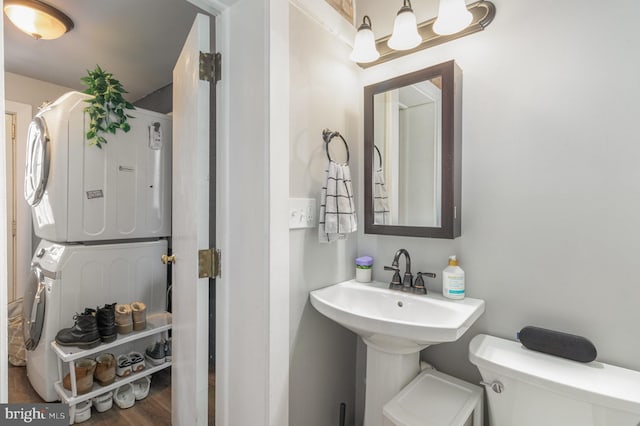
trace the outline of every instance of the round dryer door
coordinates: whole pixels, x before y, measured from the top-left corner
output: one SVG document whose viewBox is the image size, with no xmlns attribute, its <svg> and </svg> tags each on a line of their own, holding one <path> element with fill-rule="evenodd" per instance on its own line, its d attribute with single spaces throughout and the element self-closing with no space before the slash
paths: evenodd
<svg viewBox="0 0 640 426">
<path fill-rule="evenodd" d="M 42 117 L 36 116 L 29 125 L 27 145 L 27 160 L 25 172 L 25 176 L 24 195 L 27 202 L 32 206 L 36 206 L 41 200 L 46 188 L 49 170 L 50 150 L 49 144 L 50 140 L 45 121 Z"/>
<path fill-rule="evenodd" d="M 42 333 L 44 322 L 46 303 L 46 287 L 44 281 L 44 275 L 37 265 L 31 272 L 25 290 L 23 302 L 23 330 L 25 345 L 26 349 L 32 351 L 37 347 Z"/>
</svg>

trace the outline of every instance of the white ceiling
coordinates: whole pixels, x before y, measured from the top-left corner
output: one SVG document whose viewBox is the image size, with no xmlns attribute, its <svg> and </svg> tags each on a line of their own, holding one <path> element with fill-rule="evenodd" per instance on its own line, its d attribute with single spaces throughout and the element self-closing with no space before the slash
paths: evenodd
<svg viewBox="0 0 640 426">
<path fill-rule="evenodd" d="M 65 13 L 74 21 L 75 29 L 56 40 L 36 40 L 16 29 L 5 16 L 4 21 L 5 53 L 5 71 L 81 90 L 85 88 L 79 79 L 97 64 L 120 80 L 129 92 L 127 99 L 132 102 L 172 82 L 172 69 L 195 16 L 199 9 L 185 0 L 44 0 Z"/>
</svg>

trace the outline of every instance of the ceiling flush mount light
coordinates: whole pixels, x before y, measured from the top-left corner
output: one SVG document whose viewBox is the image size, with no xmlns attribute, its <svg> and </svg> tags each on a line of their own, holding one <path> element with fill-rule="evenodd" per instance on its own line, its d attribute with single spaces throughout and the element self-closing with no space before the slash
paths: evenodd
<svg viewBox="0 0 640 426">
<path fill-rule="evenodd" d="M 408 50 L 417 46 L 421 43 L 422 39 L 418 33 L 417 28 L 417 21 L 412 9 L 410 0 L 404 0 L 403 6 L 399 11 L 394 22 L 394 26 L 391 38 L 387 42 L 389 47 L 395 50 Z"/>
<path fill-rule="evenodd" d="M 433 25 L 433 29 L 436 34 L 447 35 L 453 34 L 463 30 L 472 22 L 473 16 L 467 8 L 464 0 L 440 0 L 438 17 L 437 18 Z"/>
<path fill-rule="evenodd" d="M 49 40 L 59 38 L 74 27 L 73 21 L 67 15 L 50 5 L 37 0 L 5 0 L 3 6 L 4 12 L 12 23 L 22 31 L 36 39 L 42 39 Z"/>
<path fill-rule="evenodd" d="M 371 28 L 372 25 L 369 17 L 365 15 L 363 19 L 363 22 L 358 29 L 354 43 L 354 47 L 350 57 L 352 61 L 360 63 L 367 63 L 372 62 L 378 59 L 380 55 L 376 48 L 376 43 L 374 34 Z"/>
</svg>

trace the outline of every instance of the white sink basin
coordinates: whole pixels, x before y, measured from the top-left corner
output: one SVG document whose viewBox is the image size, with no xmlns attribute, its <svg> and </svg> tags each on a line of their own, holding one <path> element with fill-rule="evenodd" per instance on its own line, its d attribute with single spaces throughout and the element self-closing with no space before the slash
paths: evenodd
<svg viewBox="0 0 640 426">
<path fill-rule="evenodd" d="M 382 407 L 419 373 L 419 351 L 433 344 L 455 341 L 462 336 L 484 311 L 485 301 L 477 299 L 449 300 L 438 294 L 418 295 L 388 289 L 388 283 L 361 283 L 351 280 L 313 291 L 310 295 L 312 305 L 322 314 L 361 336 L 367 346 L 366 393 L 364 424 L 368 426 L 382 426 Z"/>
<path fill-rule="evenodd" d="M 457 341 L 484 311 L 485 304 L 483 300 L 467 298 L 460 300 L 450 300 L 438 294 L 417 295 L 388 289 L 388 283 L 361 283 L 351 280 L 317 290 L 311 292 L 311 303 L 319 312 L 361 336 L 367 345 L 375 347 L 379 350 L 390 353 L 406 354 L 419 351 L 433 344 Z"/>
</svg>

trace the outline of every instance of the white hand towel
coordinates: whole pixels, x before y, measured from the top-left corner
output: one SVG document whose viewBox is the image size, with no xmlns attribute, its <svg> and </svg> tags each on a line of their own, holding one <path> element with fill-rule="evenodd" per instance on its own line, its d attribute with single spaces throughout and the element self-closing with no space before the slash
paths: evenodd
<svg viewBox="0 0 640 426">
<path fill-rule="evenodd" d="M 390 211 L 387 191 L 385 185 L 384 173 L 381 167 L 376 170 L 374 177 L 374 224 L 390 224 Z"/>
<path fill-rule="evenodd" d="M 329 160 L 325 182 L 321 191 L 319 225 L 319 241 L 326 243 L 346 238 L 345 234 L 353 232 L 357 230 L 356 206 L 354 201 L 353 194 L 350 170 L 348 164 L 338 164 Z"/>
</svg>

